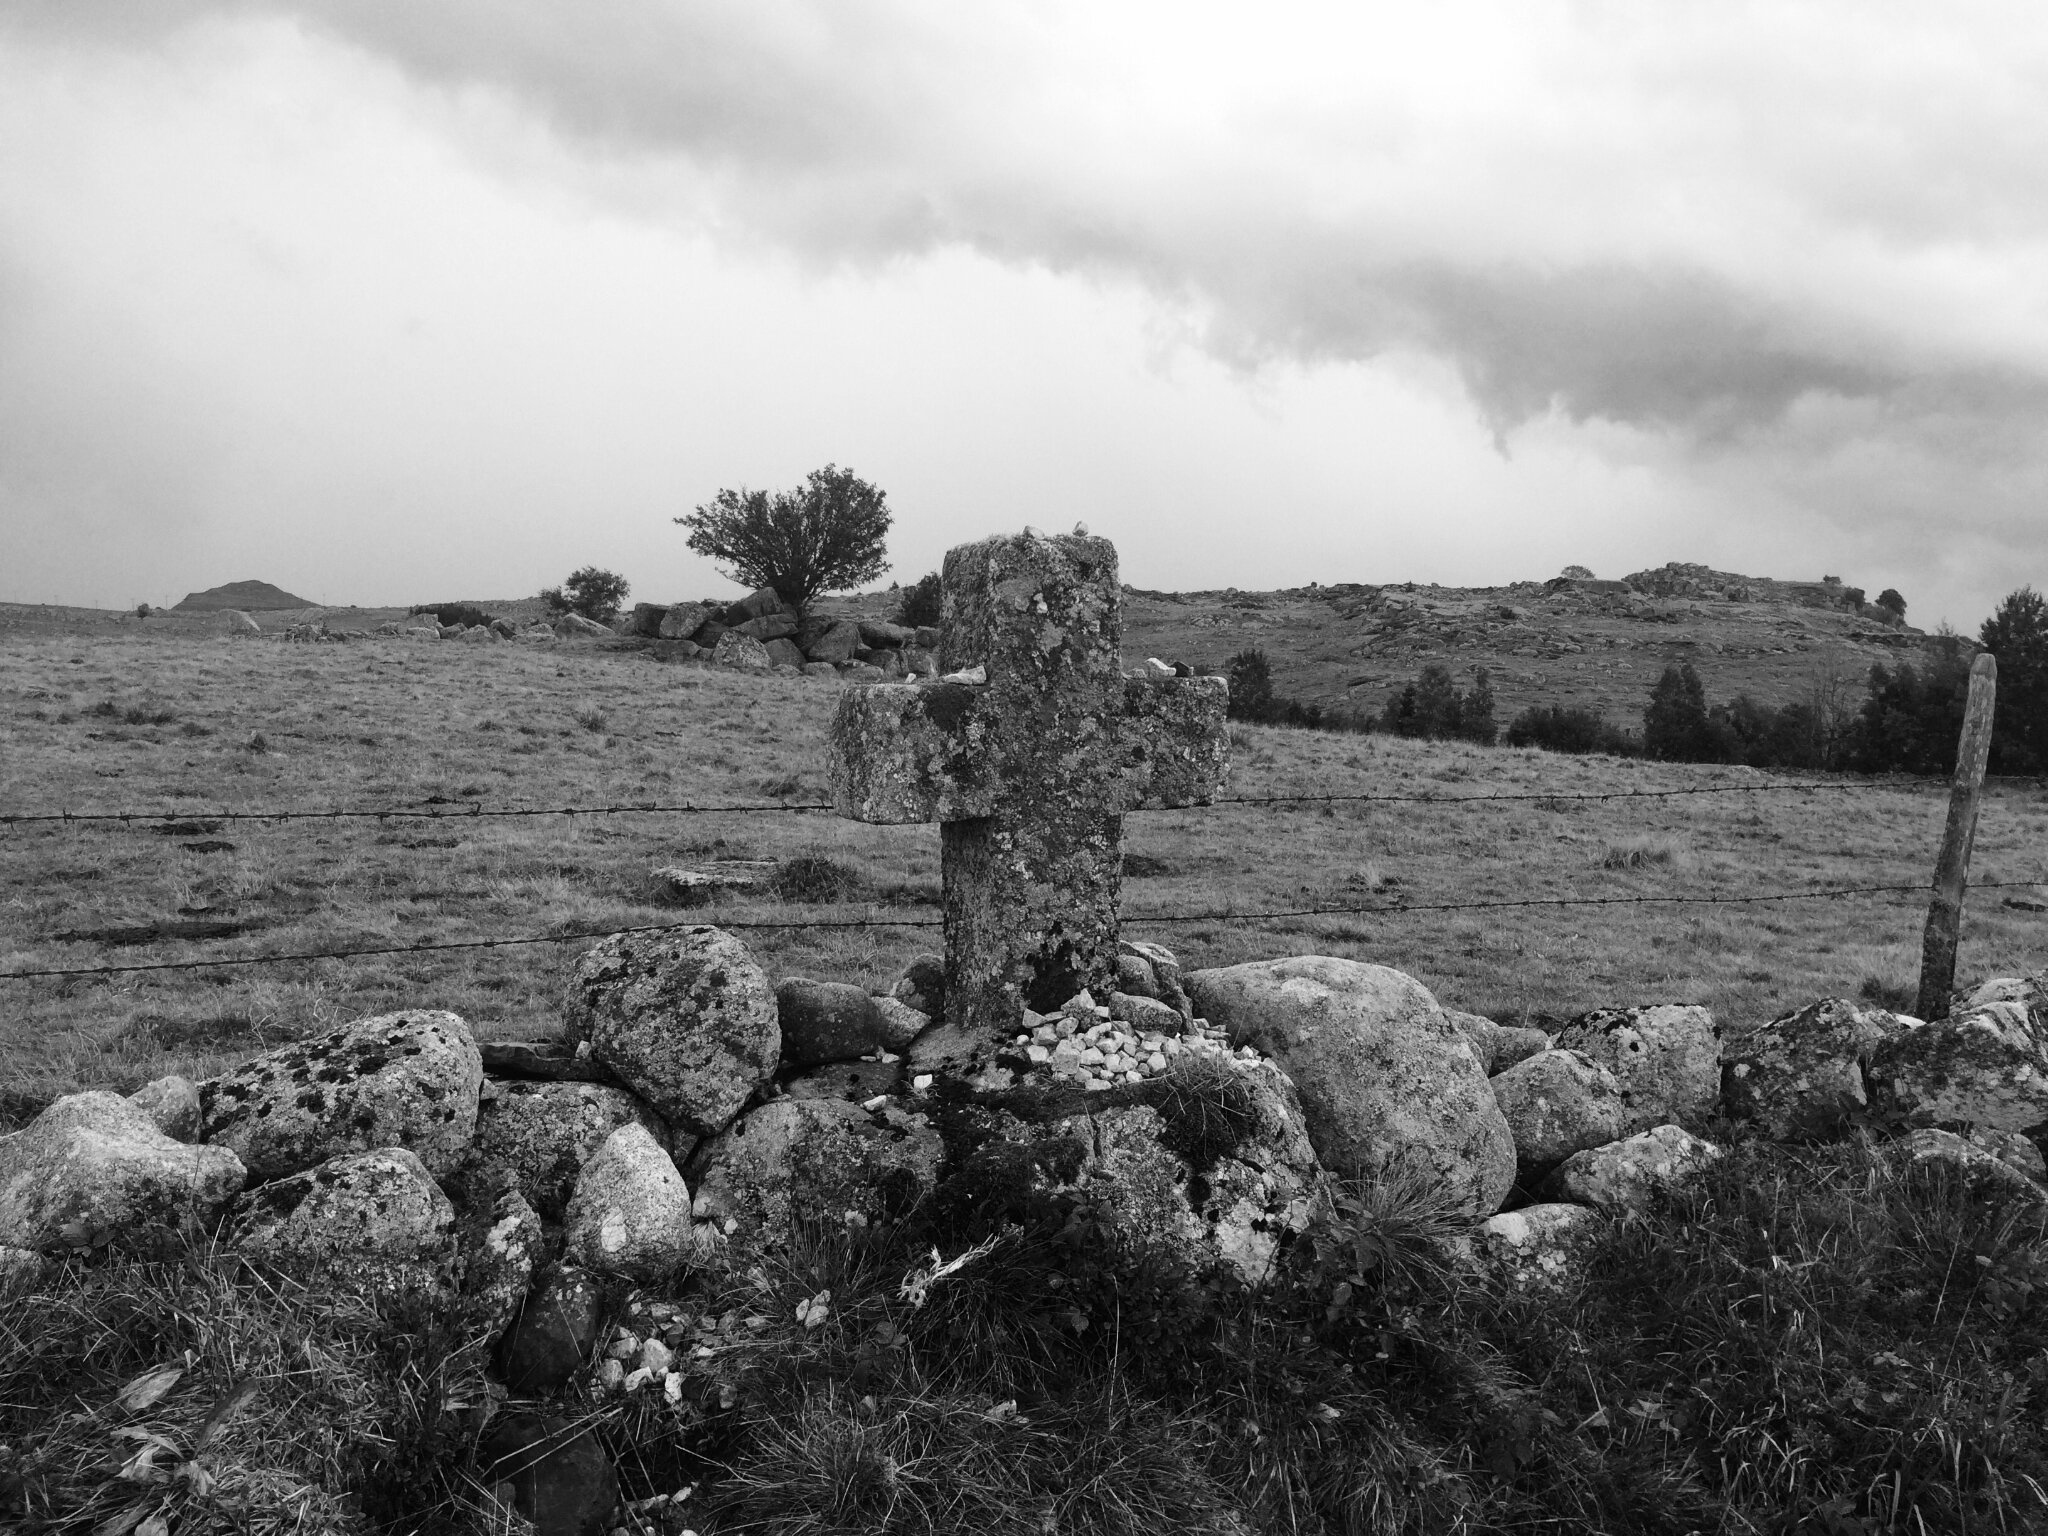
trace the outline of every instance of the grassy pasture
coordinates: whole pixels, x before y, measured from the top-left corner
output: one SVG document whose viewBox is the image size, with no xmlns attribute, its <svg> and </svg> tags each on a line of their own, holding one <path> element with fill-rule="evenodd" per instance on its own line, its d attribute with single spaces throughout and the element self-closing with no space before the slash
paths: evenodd
<svg viewBox="0 0 2048 1536">
<path fill-rule="evenodd" d="M 407 639 L 310 646 L 136 628 L 97 633 L 21 627 L 0 636 L 0 811 L 175 811 L 183 832 L 146 824 L 1 827 L 0 969 L 91 966 L 572 932 L 674 920 L 935 919 L 939 877 L 936 828 L 860 826 L 825 814 L 718 814 L 205 824 L 210 811 L 816 801 L 824 798 L 831 681 L 747 677 L 580 645 L 474 647 Z M 1135 914 L 1598 896 L 1716 895 L 1925 881 L 1945 810 L 1941 786 L 1899 783 L 1843 794 L 1729 794 L 1662 800 L 1212 807 L 1129 818 L 1125 909 Z M 1701 1000 L 1737 1031 L 1827 992 L 1911 998 L 1924 905 L 1916 895 L 1757 906 L 1540 907 L 1235 921 L 1132 921 L 1131 932 L 1172 944 L 1192 966 L 1311 951 L 1380 961 L 1414 973 L 1448 1005 L 1522 1021 L 1613 1003 Z M 81 1085 L 131 1086 L 169 1069 L 202 1075 L 277 1040 L 399 1005 L 452 1007 L 488 1036 L 548 1033 L 577 941 L 531 946 L 0 984 L 0 1126 Z M 1239 727 L 1227 795 L 1573 793 L 1767 782 L 1747 769 L 1654 764 Z M 744 899 L 688 914 L 664 903 L 648 876 L 657 864 L 804 856 L 829 860 L 852 876 L 835 906 Z M 747 933 L 769 970 L 876 982 L 938 939 L 936 928 L 792 928 Z M 2048 798 L 2034 785 L 1998 785 L 1989 796 L 1976 849 L 1979 880 L 2048 879 Z M 1964 932 L 1961 979 L 2039 969 L 2048 940 L 2042 916 L 1986 892 L 1973 899 Z M 79 936 L 166 920 L 251 923 L 227 938 L 137 943 Z"/>
</svg>

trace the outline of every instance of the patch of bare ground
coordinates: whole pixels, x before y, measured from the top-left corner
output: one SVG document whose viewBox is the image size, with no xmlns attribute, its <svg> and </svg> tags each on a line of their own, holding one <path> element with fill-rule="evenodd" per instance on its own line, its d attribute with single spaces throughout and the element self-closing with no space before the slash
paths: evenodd
<svg viewBox="0 0 2048 1536">
<path fill-rule="evenodd" d="M 824 800 L 826 736 L 838 685 L 829 680 L 744 676 L 581 644 L 462 646 L 395 638 L 317 646 L 226 639 L 142 624 L 0 634 L 0 810 L 173 812 L 179 822 L 0 827 L 8 878 L 0 906 L 0 971 L 127 964 L 577 933 L 674 920 L 790 923 L 745 933 L 770 970 L 877 983 L 938 938 L 936 927 L 806 928 L 813 919 L 937 920 L 937 829 L 861 826 L 826 814 L 674 813 L 462 819 L 462 810 Z M 1822 994 L 1910 987 L 1925 904 L 1913 894 L 1767 905 L 1633 905 L 1443 909 L 1454 904 L 1575 897 L 1717 896 L 1926 881 L 1945 810 L 1943 787 L 1909 782 L 1835 791 L 1580 801 L 1567 794 L 1766 784 L 1755 772 L 1239 726 L 1227 795 L 1431 795 L 1443 802 L 1230 805 L 1129 817 L 1124 902 L 1133 933 L 1172 944 L 1192 966 L 1308 951 L 1379 961 L 1416 974 L 1448 1005 L 1518 1021 L 1558 1018 L 1608 1003 L 1703 1001 L 1738 1032 Z M 488 1037 L 549 1034 L 557 1027 L 562 979 L 584 939 L 538 945 L 0 983 L 0 1120 L 12 1124 L 53 1095 L 87 1085 L 131 1086 L 170 1070 L 204 1076 L 264 1045 L 371 1012 L 412 1005 L 454 1008 Z M 1975 861 L 1979 880 L 2048 879 L 2048 798 L 2032 786 L 1996 785 L 1988 796 Z M 1986 893 L 1971 901 L 1963 935 L 1963 979 L 2039 968 L 2044 919 Z M 805 877 L 685 913 L 648 877 L 656 865 L 801 860 Z M 233 821 L 218 813 L 352 808 L 440 811 L 450 820 Z M 1252 921 L 1174 915 L 1334 906 L 1379 910 Z"/>
</svg>

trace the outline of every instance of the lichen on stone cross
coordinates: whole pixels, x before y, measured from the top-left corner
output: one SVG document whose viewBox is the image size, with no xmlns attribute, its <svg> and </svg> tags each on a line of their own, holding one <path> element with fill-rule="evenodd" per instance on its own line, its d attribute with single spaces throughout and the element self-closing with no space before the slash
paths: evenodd
<svg viewBox="0 0 2048 1536">
<path fill-rule="evenodd" d="M 1014 1028 L 1024 1006 L 1050 1010 L 1082 988 L 1107 988 L 1115 972 L 1123 815 L 1131 809 L 1207 804 L 1221 783 L 1228 749 L 1223 678 L 1125 678 L 1120 671 L 1121 615 L 1116 553 L 1110 541 L 1080 534 L 1050 537 L 1029 532 L 956 547 L 945 559 L 939 661 L 945 673 L 985 667 L 986 683 L 930 681 L 848 688 L 833 726 L 832 794 L 838 814 L 871 823 L 941 823 L 948 1021 L 990 1031 Z"/>
</svg>

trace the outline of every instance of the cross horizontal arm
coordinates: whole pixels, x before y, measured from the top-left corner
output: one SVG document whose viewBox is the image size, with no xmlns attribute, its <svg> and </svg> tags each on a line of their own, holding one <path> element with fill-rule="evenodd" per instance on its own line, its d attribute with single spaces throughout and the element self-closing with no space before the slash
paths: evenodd
<svg viewBox="0 0 2048 1536">
<path fill-rule="evenodd" d="M 993 815 L 999 796 L 999 757 L 990 735 L 984 691 L 966 683 L 855 686 L 842 691 L 832 729 L 831 795 L 835 811 L 843 817 L 871 823 L 894 824 L 971 820 Z"/>
<path fill-rule="evenodd" d="M 1223 782 L 1229 747 L 1227 722 L 1228 682 L 1219 676 L 1164 679 L 1127 678 L 1124 682 L 1124 715 L 1118 739 L 1123 781 L 1122 806 L 1128 810 L 1170 808 L 1211 802 Z"/>
</svg>

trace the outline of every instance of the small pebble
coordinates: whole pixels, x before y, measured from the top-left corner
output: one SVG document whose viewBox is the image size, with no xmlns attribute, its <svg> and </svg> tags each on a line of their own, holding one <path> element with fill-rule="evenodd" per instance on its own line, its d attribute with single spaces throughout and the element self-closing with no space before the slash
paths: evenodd
<svg viewBox="0 0 2048 1536">
<path fill-rule="evenodd" d="M 919 1074 L 913 1077 L 912 1084 L 913 1090 L 920 1093 L 927 1091 L 931 1086 L 934 1079 L 932 1074 Z"/>
<path fill-rule="evenodd" d="M 1168 1065 L 1166 1055 L 1159 1051 L 1155 1051 L 1146 1058 L 1146 1065 L 1155 1073 L 1164 1071 Z"/>
<path fill-rule="evenodd" d="M 1051 1051 L 1043 1044 L 1033 1043 L 1026 1047 L 1027 1058 L 1034 1064 L 1046 1063 L 1051 1057 Z"/>
</svg>

